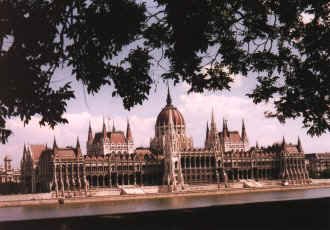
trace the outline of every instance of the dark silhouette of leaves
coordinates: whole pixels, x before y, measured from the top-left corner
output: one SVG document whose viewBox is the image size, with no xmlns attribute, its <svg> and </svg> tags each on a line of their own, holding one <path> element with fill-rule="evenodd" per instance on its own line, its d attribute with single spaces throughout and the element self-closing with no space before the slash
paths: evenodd
<svg viewBox="0 0 330 230">
<path fill-rule="evenodd" d="M 4 143 L 11 132 L 6 129 L 6 119 L 18 117 L 26 123 L 35 115 L 41 115 L 40 124 L 54 126 L 59 123 L 67 122 L 62 116 L 65 111 L 67 101 L 75 97 L 69 82 L 60 87 L 56 88 L 51 84 L 55 70 L 66 66 L 72 68 L 72 74 L 87 87 L 88 93 L 97 93 L 102 85 L 113 85 L 114 89 L 111 95 L 122 97 L 125 108 L 129 109 L 147 99 L 151 88 L 157 77 L 163 80 L 172 80 L 176 83 L 185 82 L 191 86 L 188 92 L 202 92 L 206 90 L 230 90 L 231 74 L 240 74 L 247 77 L 249 73 L 256 73 L 258 84 L 253 92 L 247 92 L 249 97 L 256 103 L 272 100 L 275 105 L 275 111 L 267 112 L 268 117 L 275 117 L 283 122 L 288 118 L 303 118 L 303 124 L 311 135 L 320 135 L 330 130 L 330 77 L 330 24 L 330 1 L 239 0 L 224 1 L 212 0 L 155 0 L 151 1 L 121 0 L 78 1 L 32 0 L 1 0 L 0 5 L 0 100 L 0 138 Z M 160 76 L 151 76 L 151 69 L 159 67 L 164 71 Z M 310 17 L 310 21 L 304 21 L 303 15 Z"/>
</svg>

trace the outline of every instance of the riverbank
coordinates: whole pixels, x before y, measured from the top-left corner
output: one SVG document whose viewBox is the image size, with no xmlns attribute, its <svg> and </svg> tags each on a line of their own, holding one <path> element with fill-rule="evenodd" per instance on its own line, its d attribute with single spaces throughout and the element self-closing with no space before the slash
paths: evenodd
<svg viewBox="0 0 330 230">
<path fill-rule="evenodd" d="M 208 187 L 195 189 L 191 188 L 187 191 L 174 192 L 168 193 L 159 193 L 147 194 L 107 196 L 93 197 L 94 196 L 86 197 L 75 197 L 63 199 L 61 200 L 45 195 L 39 199 L 32 198 L 28 199 L 28 194 L 26 200 L 16 200 L 12 197 L 11 201 L 0 201 L 0 208 L 6 207 L 23 206 L 29 206 L 52 205 L 58 205 L 60 200 L 64 205 L 84 203 L 94 203 L 133 200 L 161 199 L 177 197 L 212 196 L 218 196 L 236 194 L 267 192 L 289 191 L 296 190 L 304 190 L 326 188 L 330 188 L 330 183 L 328 182 L 318 181 L 313 184 L 301 185 L 291 185 L 287 186 L 275 185 L 271 185 L 260 188 L 227 188 L 211 189 Z M 19 196 L 25 196 L 24 194 Z"/>
</svg>

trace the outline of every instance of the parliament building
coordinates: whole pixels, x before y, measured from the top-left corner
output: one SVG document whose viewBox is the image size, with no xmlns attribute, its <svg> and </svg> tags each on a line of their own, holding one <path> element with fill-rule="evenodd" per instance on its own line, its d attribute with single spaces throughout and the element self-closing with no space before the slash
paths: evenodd
<svg viewBox="0 0 330 230">
<path fill-rule="evenodd" d="M 72 190 L 85 195 L 90 189 L 107 188 L 116 188 L 126 186 L 158 186 L 170 191 L 177 191 L 184 190 L 191 185 L 208 184 L 217 184 L 225 187 L 234 182 L 249 179 L 255 181 L 282 180 L 289 184 L 300 184 L 309 183 L 310 179 L 306 166 L 304 153 L 300 139 L 298 138 L 297 144 L 286 143 L 285 138 L 280 142 L 268 147 L 250 146 L 247 131 L 243 120 L 241 132 L 229 130 L 227 120 L 223 120 L 222 130 L 219 130 L 212 111 L 210 122 L 206 122 L 205 143 L 203 148 L 194 147 L 192 138 L 187 134 L 185 119 L 173 103 L 169 91 L 165 104 L 157 117 L 155 125 L 155 136 L 151 139 L 149 148 L 134 148 L 134 136 L 128 120 L 126 132 L 117 129 L 113 126 L 109 131 L 104 122 L 101 130 L 93 133 L 93 128 L 89 125 L 86 147 L 87 153 L 83 154 L 78 137 L 74 147 L 62 147 L 58 146 L 55 139 L 52 146 L 42 145 L 25 145 L 21 162 L 21 178 L 25 193 L 38 192 L 53 192 L 61 197 Z"/>
</svg>

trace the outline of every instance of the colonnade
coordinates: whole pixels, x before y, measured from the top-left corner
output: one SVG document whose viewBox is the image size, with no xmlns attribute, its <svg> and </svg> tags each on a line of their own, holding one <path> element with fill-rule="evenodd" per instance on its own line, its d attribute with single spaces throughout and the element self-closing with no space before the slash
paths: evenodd
<svg viewBox="0 0 330 230">
<path fill-rule="evenodd" d="M 288 182 L 292 184 L 299 183 L 305 183 L 309 182 L 309 176 L 305 162 L 304 163 L 305 159 L 296 157 L 296 158 L 290 157 L 292 158 L 284 158 L 282 162 L 282 167 L 281 165 L 282 170 L 281 175 L 282 179 L 288 180 Z"/>
<path fill-rule="evenodd" d="M 237 181 L 243 179 L 250 179 L 263 180 L 274 179 L 276 173 L 273 168 L 260 168 L 244 169 L 236 168 L 234 169 L 226 170 L 228 175 L 228 179 L 232 181 Z"/>
<path fill-rule="evenodd" d="M 189 156 L 182 156 L 181 159 L 181 166 L 183 171 L 183 175 L 185 183 L 191 184 L 198 183 L 216 183 L 216 172 L 215 157 L 213 156 L 208 155 L 204 156 L 203 155 L 191 156 L 187 155 Z"/>
<path fill-rule="evenodd" d="M 86 171 L 84 165 L 80 162 L 77 161 L 73 162 L 54 162 L 53 167 L 53 180 L 50 186 L 50 190 L 52 189 L 51 187 L 53 186 L 57 195 L 60 191 L 63 195 L 65 191 L 83 190 L 83 191 L 87 192 L 88 184 L 87 180 L 86 179 Z"/>
</svg>

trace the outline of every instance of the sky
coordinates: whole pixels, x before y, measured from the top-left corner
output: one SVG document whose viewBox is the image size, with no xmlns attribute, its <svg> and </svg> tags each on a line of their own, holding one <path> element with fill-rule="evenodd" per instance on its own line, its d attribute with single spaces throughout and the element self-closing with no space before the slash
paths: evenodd
<svg viewBox="0 0 330 230">
<path fill-rule="evenodd" d="M 166 103 L 167 86 L 162 81 L 152 88 L 149 98 L 141 105 L 136 105 L 130 112 L 124 109 L 121 99 L 111 96 L 112 90 L 110 86 L 103 87 L 99 93 L 94 95 L 87 95 L 82 84 L 74 80 L 69 69 L 63 69 L 56 72 L 54 79 L 59 84 L 63 84 L 67 81 L 73 81 L 73 87 L 76 91 L 76 99 L 70 100 L 67 107 L 67 112 L 63 115 L 69 120 L 68 124 L 58 126 L 53 130 L 48 127 L 40 127 L 39 123 L 40 117 L 35 116 L 28 125 L 24 126 L 19 119 L 11 119 L 7 121 L 7 127 L 13 131 L 13 135 L 9 137 L 9 142 L 5 145 L 0 145 L 0 159 L 9 154 L 12 158 L 14 166 L 18 166 L 21 158 L 24 144 L 47 144 L 51 147 L 55 136 L 58 145 L 63 147 L 68 146 L 74 146 L 78 136 L 85 154 L 88 126 L 90 120 L 93 132 L 101 132 L 103 116 L 110 130 L 114 121 L 116 129 L 126 131 L 126 123 L 129 118 L 136 148 L 142 146 L 149 146 L 150 138 L 154 137 L 154 127 L 157 116 Z M 187 135 L 193 137 L 194 147 L 202 147 L 205 139 L 206 122 L 210 120 L 212 108 L 215 114 L 218 130 L 222 129 L 222 119 L 227 118 L 229 130 L 241 130 L 241 123 L 244 118 L 250 145 L 254 146 L 257 140 L 260 146 L 264 146 L 281 141 L 284 135 L 288 142 L 296 143 L 299 135 L 302 141 L 303 147 L 306 153 L 330 151 L 330 134 L 325 134 L 320 137 L 311 137 L 306 134 L 306 129 L 302 128 L 302 120 L 289 120 L 284 124 L 279 123 L 275 118 L 265 118 L 264 112 L 273 109 L 272 104 L 261 104 L 255 105 L 245 94 L 251 91 L 255 85 L 255 76 L 246 77 L 235 75 L 231 92 L 208 92 L 201 94 L 193 93 L 187 95 L 188 85 L 184 84 L 170 85 L 171 94 L 173 103 L 184 116 Z"/>
<path fill-rule="evenodd" d="M 125 110 L 120 98 L 111 96 L 112 90 L 111 86 L 105 86 L 96 95 L 87 95 L 82 83 L 75 81 L 69 68 L 56 70 L 52 83 L 54 87 L 64 84 L 71 80 L 76 97 L 68 102 L 67 110 L 64 115 L 70 123 L 58 126 L 53 130 L 46 126 L 41 127 L 39 123 L 40 117 L 36 116 L 25 126 L 18 118 L 7 120 L 7 127 L 13 131 L 7 144 L 0 146 L 0 165 L 4 155 L 12 156 L 14 166 L 18 167 L 22 154 L 24 144 L 47 144 L 51 147 L 55 136 L 58 145 L 63 147 L 68 146 L 74 146 L 78 137 L 84 153 L 86 149 L 87 134 L 89 121 L 91 122 L 93 132 L 99 132 L 102 128 L 102 121 L 104 116 L 110 130 L 114 121 L 116 129 L 126 131 L 126 123 L 129 118 L 136 148 L 142 146 L 148 147 L 151 139 L 154 135 L 154 127 L 157 116 L 166 103 L 167 84 L 160 80 L 152 89 L 148 99 L 142 105 L 138 105 L 129 111 Z M 187 94 L 188 86 L 184 83 L 173 86 L 169 82 L 173 103 L 184 116 L 187 135 L 193 137 L 194 147 L 203 147 L 205 136 L 206 122 L 210 120 L 212 108 L 215 114 L 218 130 L 222 129 L 222 119 L 227 118 L 229 129 L 241 131 L 241 123 L 244 118 L 250 146 L 255 145 L 257 140 L 260 146 L 265 146 L 281 141 L 284 135 L 288 142 L 296 143 L 299 135 L 302 142 L 305 153 L 320 152 L 330 152 L 330 133 L 324 134 L 318 138 L 306 135 L 307 129 L 302 128 L 302 119 L 289 120 L 284 124 L 279 123 L 275 118 L 265 118 L 264 112 L 273 110 L 272 103 L 256 105 L 245 95 L 253 90 L 256 84 L 256 76 L 252 75 L 245 77 L 235 74 L 231 91 L 213 92 Z M 314 16 L 305 14 L 301 16 L 305 24 L 309 23 Z M 151 73 L 156 80 L 160 74 L 159 70 L 155 69 Z"/>
</svg>

